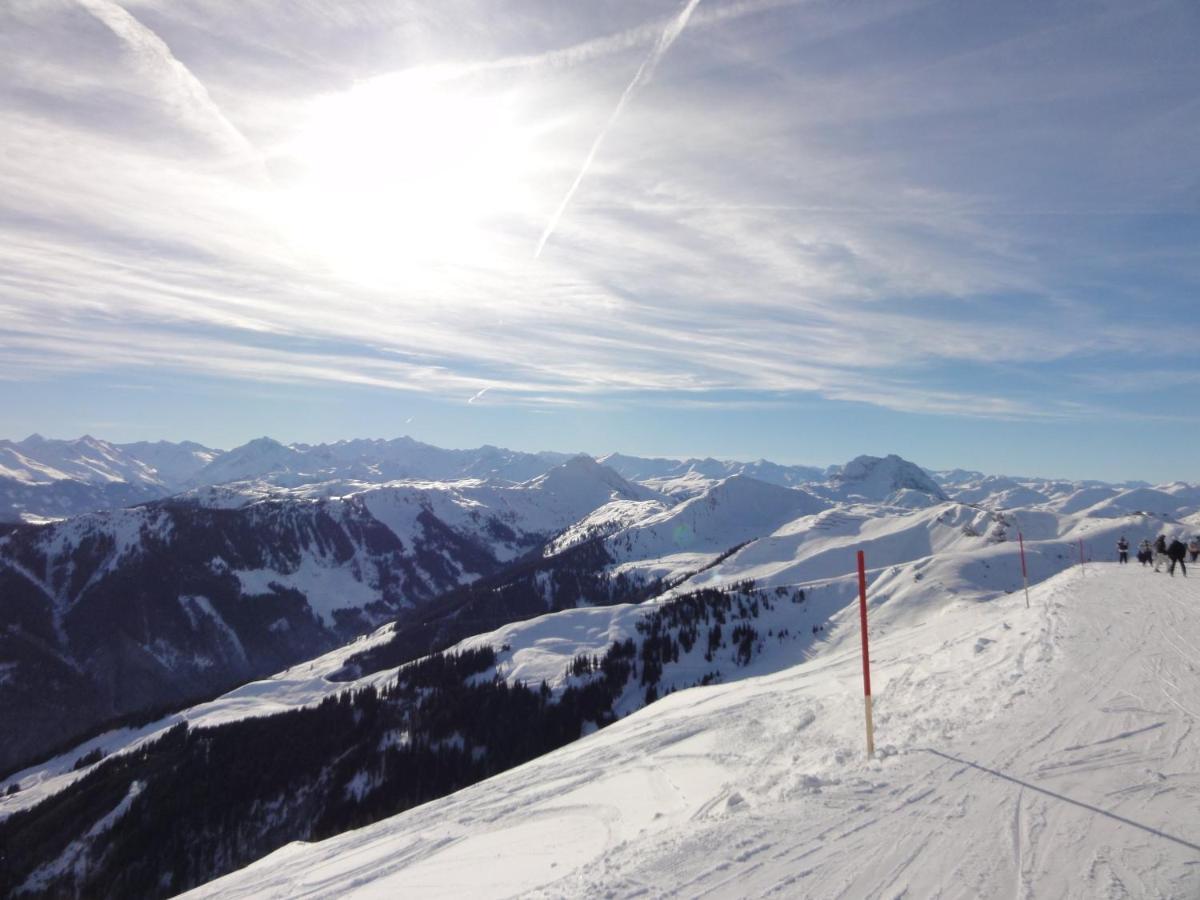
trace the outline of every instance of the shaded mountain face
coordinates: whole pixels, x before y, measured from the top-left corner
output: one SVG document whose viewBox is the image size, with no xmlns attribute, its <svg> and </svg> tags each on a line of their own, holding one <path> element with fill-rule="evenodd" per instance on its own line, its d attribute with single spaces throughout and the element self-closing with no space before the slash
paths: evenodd
<svg viewBox="0 0 1200 900">
<path fill-rule="evenodd" d="M 646 492 L 590 460 L 573 462 L 527 484 L 498 487 L 477 484 L 383 488 L 337 499 L 265 501 L 234 509 L 219 509 L 177 499 L 40 526 L 18 525 L 0 539 L 0 655 L 8 664 L 0 681 L 0 718 L 17 725 L 0 735 L 0 770 L 11 768 L 114 717 L 177 705 L 276 671 L 328 649 L 476 579 L 543 545 L 551 536 L 613 497 L 640 496 Z"/>
<path fill-rule="evenodd" d="M 401 537 L 374 518 L 360 499 L 343 502 L 258 504 L 242 510 L 215 510 L 176 501 L 83 517 L 47 526 L 20 526 L 0 541 L 0 655 L 9 665 L 0 687 L 0 719 L 15 724 L 0 737 L 0 770 L 30 758 L 113 717 L 160 708 L 212 694 L 319 653 L 391 617 L 403 606 L 420 604 L 462 580 L 494 570 L 499 564 L 491 547 L 471 535 L 451 529 L 425 508 L 416 509 L 412 530 Z"/>
</svg>

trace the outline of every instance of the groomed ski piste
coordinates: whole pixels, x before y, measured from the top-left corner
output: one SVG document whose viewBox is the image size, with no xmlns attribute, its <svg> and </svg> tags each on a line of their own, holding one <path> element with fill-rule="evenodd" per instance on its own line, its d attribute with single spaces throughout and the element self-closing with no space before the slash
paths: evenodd
<svg viewBox="0 0 1200 900">
<path fill-rule="evenodd" d="M 866 758 L 857 608 L 850 603 L 833 616 L 819 648 L 783 669 L 719 685 L 681 690 L 575 743 L 487 781 L 368 827 L 315 844 L 296 843 L 187 895 L 194 897 L 1006 897 L 1200 897 L 1200 635 L 1200 572 L 1188 578 L 1105 562 L 1071 567 L 1033 586 L 1029 595 L 979 587 L 979 558 L 932 560 L 921 583 L 907 566 L 872 574 L 872 667 L 877 755 Z"/>
</svg>

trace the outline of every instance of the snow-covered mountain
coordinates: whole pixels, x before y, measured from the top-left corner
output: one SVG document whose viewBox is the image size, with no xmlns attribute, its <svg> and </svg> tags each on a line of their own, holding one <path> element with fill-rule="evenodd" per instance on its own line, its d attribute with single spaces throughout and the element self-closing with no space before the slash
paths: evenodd
<svg viewBox="0 0 1200 900">
<path fill-rule="evenodd" d="M 155 467 L 119 446 L 88 436 L 69 441 L 47 439 L 35 434 L 21 441 L 0 440 L 0 521 L 25 519 L 34 521 L 65 517 L 96 509 L 126 506 L 165 496 L 173 487 Z"/>
<path fill-rule="evenodd" d="M 783 486 L 798 486 L 823 479 L 829 470 L 810 466 L 782 465 L 763 459 L 752 462 L 692 458 L 685 460 L 658 458 L 646 458 L 614 453 L 599 458 L 600 462 L 616 471 L 628 479 L 651 484 L 661 489 L 665 486 L 722 480 L 734 475 L 745 475 L 760 481 Z"/>
<path fill-rule="evenodd" d="M 873 672 L 877 757 L 869 760 L 863 750 L 860 666 L 853 606 L 838 612 L 806 653 L 768 635 L 763 642 L 796 662 L 770 672 L 752 665 L 728 684 L 684 690 L 535 762 L 384 821 L 316 843 L 289 845 L 248 868 L 199 889 L 187 897 L 342 896 L 508 897 L 675 895 L 729 896 L 1200 897 L 1200 823 L 1193 814 L 1200 778 L 1200 745 L 1191 740 L 1196 675 L 1174 642 L 1200 643 L 1189 584 L 1104 565 L 1067 571 L 1035 588 L 1028 609 L 1019 593 L 993 597 L 973 578 L 971 594 L 949 600 L 915 591 L 891 593 L 873 576 Z M 1143 610 L 1148 602 L 1169 618 L 1172 638 Z"/>
<path fill-rule="evenodd" d="M 143 441 L 115 445 L 120 451 L 153 470 L 160 483 L 173 490 L 192 483 L 200 471 L 223 455 L 223 451 L 206 447 L 196 442 L 186 441 L 175 443 L 167 441 L 148 442 Z"/>
<path fill-rule="evenodd" d="M 287 445 L 263 436 L 230 451 L 193 476 L 193 485 L 219 485 L 234 482 L 256 482 L 285 487 L 332 482 L 384 483 L 401 480 L 446 481 L 469 479 L 522 482 L 543 474 L 570 457 L 560 453 L 521 453 L 487 445 L 473 450 L 449 450 L 422 443 L 406 437 L 389 440 L 358 439 L 315 445 L 297 444 Z"/>
<path fill-rule="evenodd" d="M 586 458 L 576 458 L 525 484 L 452 483 L 396 484 L 327 500 L 274 498 L 224 510 L 185 500 L 162 500 L 138 508 L 91 514 L 41 527 L 23 525 L 0 538 L 0 656 L 8 666 L 0 680 L 0 715 L 26 720 L 0 739 L 0 770 L 113 716 L 139 713 L 215 692 L 310 656 L 406 613 L 427 617 L 426 608 L 449 590 L 495 572 L 609 501 L 650 499 L 655 495 Z M 28 711 L 50 701 L 35 717 Z"/>
<path fill-rule="evenodd" d="M 1000 740 L 965 723 L 969 714 L 997 719 L 1032 711 L 1048 685 L 1066 685 L 1050 668 L 1065 577 L 1093 578 L 1091 561 L 1111 559 L 1116 539 L 1186 531 L 1200 521 L 1200 491 L 1184 483 L 1149 489 L 977 475 L 937 479 L 900 457 L 862 457 L 795 487 L 708 467 L 650 469 L 639 484 L 588 457 L 572 457 L 517 484 L 502 478 L 374 483 L 367 441 L 317 469 L 313 449 L 259 441 L 225 475 L 246 475 L 261 461 L 271 472 L 128 510 L 13 530 L 0 540 L 0 595 L 17 600 L 0 611 L 0 698 L 0 718 L 22 724 L 0 737 L 12 761 L 49 749 L 56 715 L 86 719 L 94 732 L 115 707 L 142 711 L 136 720 L 88 737 L 0 782 L 0 891 L 163 896 L 201 883 L 293 841 L 318 841 L 375 821 L 367 831 L 264 861 L 221 889 L 345 894 L 342 866 L 355 866 L 367 891 L 420 884 L 445 894 L 488 887 L 455 875 L 454 841 L 483 858 L 504 839 L 482 809 L 491 803 L 556 822 L 559 873 L 523 852 L 524 837 L 503 852 L 518 863 L 494 884 L 551 895 L 594 893 L 611 858 L 651 885 L 654 866 L 589 824 L 548 808 L 544 797 L 569 795 L 583 811 L 612 791 L 631 828 L 673 847 L 686 847 L 685 815 L 721 837 L 720 824 L 760 805 L 786 820 L 784 805 L 852 783 L 845 796 L 908 797 L 917 783 L 867 792 L 871 767 L 845 775 L 851 726 L 835 715 L 856 666 L 855 551 L 868 555 L 879 682 L 882 767 L 939 739 Z M 670 790 L 634 763 L 637 745 L 668 767 L 673 740 L 703 777 L 672 769 Z M 747 742 L 792 761 L 771 769 L 706 716 L 730 714 Z M 189 688 L 219 689 L 218 671 L 234 682 L 279 673 L 183 710 Z M 822 893 L 838 876 L 808 880 L 802 865 L 781 871 L 802 892 Z M 1016 534 L 1023 535 L 1035 606 L 1026 612 Z M 386 868 L 342 859 L 347 846 L 389 856 Z M 548 752 L 552 755 L 489 783 L 511 786 L 510 806 L 483 781 Z M 1118 573 L 1130 587 L 1169 579 L 1136 566 Z M 661 823 L 630 799 L 640 792 L 663 801 Z M 630 723 L 667 722 L 666 738 L 647 738 Z M 430 803 L 455 818 L 436 826 L 415 806 Z M 560 746 L 602 728 L 588 743 L 597 757 Z M 166 715 L 141 693 L 164 689 Z M 695 883 L 720 894 L 716 868 Z M 815 810 L 828 827 L 840 804 Z M 691 483 L 687 490 L 658 491 L 673 479 Z M 28 731 L 42 743 L 10 749 Z M 1017 729 L 1026 748 L 1037 722 Z M 754 758 L 744 768 L 725 746 Z M 952 494 L 981 487 L 970 503 Z M 729 871 L 754 873 L 734 859 Z"/>
<path fill-rule="evenodd" d="M 821 492 L 834 499 L 845 500 L 855 499 L 867 502 L 885 503 L 898 494 L 903 502 L 907 498 L 900 492 L 915 492 L 926 495 L 933 501 L 945 500 L 946 496 L 939 485 L 919 466 L 893 454 L 883 458 L 868 456 L 860 456 L 833 471 L 829 476 Z"/>
<path fill-rule="evenodd" d="M 452 790 L 670 696 L 628 722 L 670 722 L 664 739 L 706 772 L 703 792 L 681 806 L 654 807 L 668 818 L 647 831 L 676 846 L 684 816 L 703 808 L 729 813 L 832 791 L 861 766 L 854 748 L 862 711 L 853 690 L 856 669 L 853 553 L 863 548 L 869 560 L 879 702 L 877 724 L 884 760 L 912 753 L 932 739 L 978 739 L 969 722 L 1009 715 L 1012 709 L 1044 709 L 1046 615 L 1059 608 L 1057 572 L 1079 577 L 1075 551 L 1080 535 L 1100 553 L 1129 522 L 1020 513 L 1007 524 L 1024 530 L 1034 590 L 1031 610 L 1023 602 L 1016 545 L 995 535 L 1001 515 L 948 503 L 943 508 L 870 516 L 826 508 L 760 538 L 645 604 L 574 608 L 506 626 L 464 641 L 450 654 L 396 670 L 381 654 L 397 636 L 387 629 L 325 657 L 154 724 L 100 736 L 55 759 L 12 776 L 21 789 L 0 803 L 0 814 L 31 810 L 0 827 L 20 861 L 36 824 L 66 804 L 81 811 L 78 829 L 57 834 L 35 852 L 54 861 L 74 839 L 79 869 L 23 863 L 21 883 L 62 890 L 78 876 L 117 878 L 128 891 L 159 882 L 177 889 L 197 881 L 197 872 L 253 857 L 288 840 L 321 838 L 359 821 L 430 799 L 420 790 Z M 416 811 L 287 859 L 299 866 L 270 859 L 212 890 L 293 889 L 312 858 L 328 867 L 349 841 L 387 839 L 392 865 L 368 869 L 382 886 L 429 875 L 400 845 L 431 826 L 425 813 Z M 618 778 L 594 796 L 614 796 L 624 815 L 637 817 L 636 796 L 619 786 L 639 768 L 616 763 L 606 736 L 536 762 L 531 782 L 519 770 L 503 777 L 517 810 L 537 811 L 542 793 L 525 794 L 540 779 L 585 807 L 586 783 Z M 786 683 L 802 691 L 769 718 L 790 722 L 792 789 L 776 797 L 767 778 L 742 782 L 760 762 L 738 763 L 717 720 L 741 704 L 777 703 Z M 263 785 L 233 773 L 200 797 L 179 804 L 179 792 L 226 756 L 265 760 L 274 776 Z M 558 865 L 591 879 L 599 850 L 590 840 L 573 848 L 573 830 L 562 823 Z M 553 866 L 538 867 L 519 840 L 507 858 L 527 859 L 539 877 L 523 886 L 563 890 Z M 781 744 L 735 713 L 729 725 L 766 751 Z M 493 831 L 469 827 L 475 816 L 451 816 L 459 839 L 478 847 Z M 105 854 L 136 844 L 144 862 L 115 873 Z M 443 811 L 498 796 L 481 785 L 437 804 Z M 102 850 L 86 828 L 114 810 Z M 219 810 L 241 823 L 236 833 L 206 825 Z M 659 752 L 626 730 L 633 755 Z M 1167 577 L 1140 570 L 1121 573 L 1143 584 Z M 188 858 L 187 868 L 163 870 L 153 860 Z M 464 881 L 435 881 L 433 890 L 451 895 Z M 126 816 L 123 804 L 136 789 L 138 816 Z M 335 875 L 326 890 L 338 895 L 348 887 Z M 576 771 L 551 777 L 557 759 Z M 672 771 L 675 785 L 691 784 L 682 771 Z M 300 745 L 304 755 L 279 751 Z M 732 778 L 738 790 L 720 790 Z"/>
<path fill-rule="evenodd" d="M 226 500 L 236 495 L 259 500 L 276 488 L 325 485 L 327 496 L 367 486 L 398 481 L 455 481 L 465 479 L 522 482 L 537 477 L 569 458 L 566 453 L 525 453 L 489 446 L 468 450 L 446 450 L 405 437 L 389 440 L 350 440 L 321 445 L 285 444 L 263 436 L 225 453 L 193 442 L 145 442 L 114 444 L 87 436 L 76 440 L 50 440 L 34 434 L 21 442 L 0 441 L 0 521 L 45 521 L 159 499 L 190 489 L 232 485 L 216 493 Z"/>
</svg>

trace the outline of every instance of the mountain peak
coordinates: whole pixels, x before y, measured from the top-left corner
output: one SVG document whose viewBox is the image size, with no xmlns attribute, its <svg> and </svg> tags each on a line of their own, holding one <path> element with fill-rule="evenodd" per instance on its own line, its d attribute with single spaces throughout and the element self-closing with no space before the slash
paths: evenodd
<svg viewBox="0 0 1200 900">
<path fill-rule="evenodd" d="M 896 492 L 904 489 L 920 491 L 940 500 L 946 499 L 945 494 L 933 479 L 920 467 L 895 454 L 884 457 L 862 455 L 845 464 L 829 481 L 844 496 L 858 496 L 879 501 Z"/>
</svg>

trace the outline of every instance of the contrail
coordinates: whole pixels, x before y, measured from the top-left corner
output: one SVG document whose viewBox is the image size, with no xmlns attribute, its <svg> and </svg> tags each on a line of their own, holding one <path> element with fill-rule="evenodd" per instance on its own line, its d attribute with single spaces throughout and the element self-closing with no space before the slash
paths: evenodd
<svg viewBox="0 0 1200 900">
<path fill-rule="evenodd" d="M 222 112 L 198 78 L 176 58 L 164 40 L 114 0 L 77 0 L 80 6 L 105 26 L 131 50 L 138 68 L 159 90 L 175 111 L 197 128 L 218 141 L 224 148 L 261 165 L 261 156 L 250 142 Z"/>
<path fill-rule="evenodd" d="M 662 58 L 687 25 L 688 21 L 701 0 L 688 0 L 680 13 L 664 30 L 649 54 L 639 67 L 633 78 L 620 97 L 613 111 L 594 141 L 576 177 L 549 221 L 536 247 L 534 258 L 538 259 L 545 246 L 591 165 L 602 142 L 629 100 L 652 75 Z"/>
<path fill-rule="evenodd" d="M 483 388 L 470 398 L 467 401 L 469 405 L 473 404 L 480 400 L 490 390 L 490 386 Z"/>
</svg>

